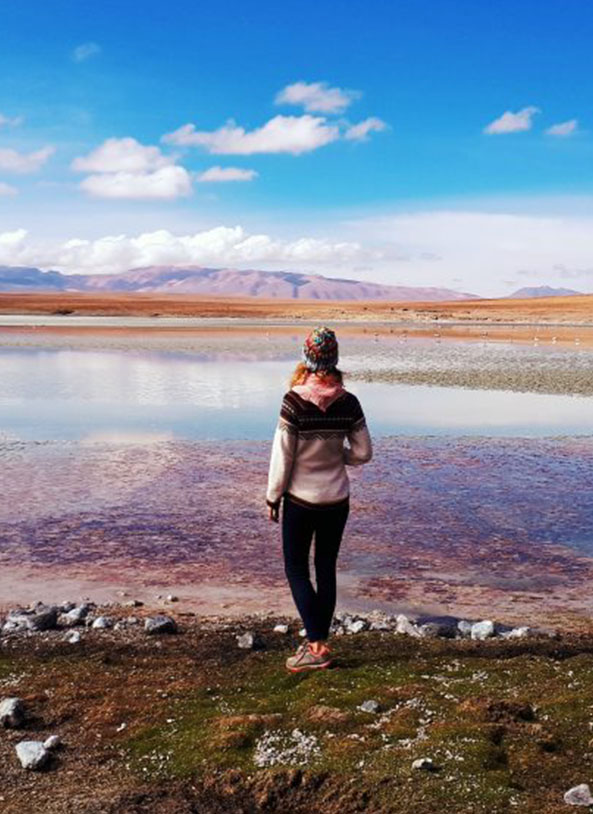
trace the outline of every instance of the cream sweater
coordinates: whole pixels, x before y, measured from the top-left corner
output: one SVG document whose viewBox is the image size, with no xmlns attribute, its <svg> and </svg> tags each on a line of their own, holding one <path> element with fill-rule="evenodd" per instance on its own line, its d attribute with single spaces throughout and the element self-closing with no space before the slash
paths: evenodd
<svg viewBox="0 0 593 814">
<path fill-rule="evenodd" d="M 273 441 L 268 480 L 267 503 L 272 506 L 278 505 L 283 495 L 287 494 L 305 505 L 319 506 L 343 502 L 349 495 L 349 480 L 345 466 L 361 465 L 369 461 L 372 455 L 372 444 L 362 409 L 357 398 L 340 386 L 324 387 L 315 382 L 296 387 L 284 395 L 279 419 Z"/>
</svg>

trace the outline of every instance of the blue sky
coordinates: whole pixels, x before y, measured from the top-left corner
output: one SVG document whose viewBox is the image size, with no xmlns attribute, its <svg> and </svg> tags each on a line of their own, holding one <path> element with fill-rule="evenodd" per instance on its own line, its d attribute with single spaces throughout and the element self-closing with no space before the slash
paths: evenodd
<svg viewBox="0 0 593 814">
<path fill-rule="evenodd" d="M 3 44 L 0 54 L 0 208 L 0 261 L 103 273 L 157 261 L 303 270 L 398 283 L 447 285 L 489 294 L 540 281 L 593 290 L 593 58 L 593 6 L 587 0 L 378 2 L 177 2 L 5 2 L 0 10 Z"/>
</svg>

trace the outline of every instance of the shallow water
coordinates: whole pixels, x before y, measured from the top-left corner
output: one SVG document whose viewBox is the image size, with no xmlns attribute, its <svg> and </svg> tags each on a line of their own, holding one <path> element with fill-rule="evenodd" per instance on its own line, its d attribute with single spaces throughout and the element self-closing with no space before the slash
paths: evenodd
<svg viewBox="0 0 593 814">
<path fill-rule="evenodd" d="M 51 349 L 7 347 L 0 349 L 0 432 L 4 437 L 34 440 L 115 439 L 167 438 L 188 439 L 267 439 L 272 434 L 293 357 L 280 359 L 238 358 L 228 354 L 224 359 L 207 353 Z M 361 400 L 374 435 L 442 435 L 539 436 L 588 434 L 593 432 L 593 398 L 564 395 L 431 386 L 353 379 L 348 386 Z M 354 355 L 349 361 L 351 370 L 359 368 L 361 360 Z M 406 364 L 411 365 L 414 357 L 408 356 Z"/>
</svg>

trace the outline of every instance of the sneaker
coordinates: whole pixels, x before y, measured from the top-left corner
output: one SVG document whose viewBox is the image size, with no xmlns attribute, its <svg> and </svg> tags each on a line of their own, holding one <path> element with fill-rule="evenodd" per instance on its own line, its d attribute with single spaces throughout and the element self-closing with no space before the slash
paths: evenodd
<svg viewBox="0 0 593 814">
<path fill-rule="evenodd" d="M 286 660 L 286 667 L 289 671 L 294 672 L 327 668 L 331 665 L 332 660 L 328 649 L 319 654 L 314 654 L 311 649 L 308 643 L 300 645 L 295 654 Z"/>
</svg>

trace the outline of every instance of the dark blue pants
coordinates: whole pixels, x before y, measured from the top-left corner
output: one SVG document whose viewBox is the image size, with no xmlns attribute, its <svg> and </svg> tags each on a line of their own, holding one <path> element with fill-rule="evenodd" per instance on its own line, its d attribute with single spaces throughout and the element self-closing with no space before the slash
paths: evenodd
<svg viewBox="0 0 593 814">
<path fill-rule="evenodd" d="M 285 497 L 283 502 L 282 531 L 285 571 L 296 606 L 302 619 L 310 642 L 327 639 L 336 604 L 336 564 L 341 541 L 349 511 L 349 503 L 327 508 L 311 508 L 305 507 Z M 309 558 L 313 537 L 315 537 L 314 566 L 316 587 L 314 588 L 310 579 Z"/>
</svg>

